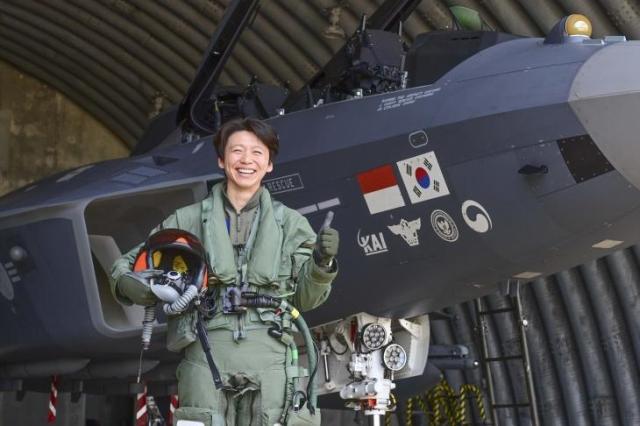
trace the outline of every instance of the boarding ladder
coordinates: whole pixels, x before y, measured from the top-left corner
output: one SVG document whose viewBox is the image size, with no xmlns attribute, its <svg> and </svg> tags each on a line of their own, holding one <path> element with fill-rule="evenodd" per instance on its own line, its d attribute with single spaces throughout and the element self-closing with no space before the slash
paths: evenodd
<svg viewBox="0 0 640 426">
<path fill-rule="evenodd" d="M 502 287 L 503 293 L 508 295 L 509 307 L 498 309 L 486 309 L 481 298 L 475 299 L 476 322 L 481 343 L 482 356 L 481 362 L 486 380 L 489 395 L 490 409 L 493 426 L 499 426 L 497 410 L 511 408 L 529 408 L 533 426 L 540 426 L 537 408 L 526 335 L 528 323 L 522 312 L 522 305 L 520 293 L 520 281 L 507 281 Z M 528 402 L 515 402 L 509 403 L 496 401 L 491 369 L 491 363 L 507 361 L 516 359 L 521 360 L 524 369 Z M 520 345 L 520 354 L 506 355 L 502 354 L 495 356 L 489 354 L 487 338 L 489 331 L 490 321 L 486 321 L 488 316 L 511 314 L 517 329 Z"/>
</svg>

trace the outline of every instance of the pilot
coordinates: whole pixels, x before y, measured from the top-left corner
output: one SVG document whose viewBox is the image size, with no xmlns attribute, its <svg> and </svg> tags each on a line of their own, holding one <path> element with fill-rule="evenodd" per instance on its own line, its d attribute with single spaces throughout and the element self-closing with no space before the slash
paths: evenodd
<svg viewBox="0 0 640 426">
<path fill-rule="evenodd" d="M 259 120 L 247 118 L 230 121 L 221 126 L 214 139 L 219 164 L 227 178 L 213 187 L 210 195 L 201 202 L 179 209 L 162 222 L 157 229 L 178 228 L 189 232 L 200 238 L 206 248 L 213 276 L 208 285 L 217 288 L 216 313 L 207 323 L 208 336 L 224 385 L 223 390 L 216 390 L 203 349 L 195 338 L 190 313 L 185 313 L 169 320 L 167 339 L 172 350 L 183 348 L 184 356 L 176 372 L 181 407 L 175 413 L 178 423 L 193 425 L 273 425 L 285 422 L 289 424 L 320 424 L 319 412 L 312 416 L 306 406 L 298 411 L 290 410 L 291 401 L 285 401 L 296 373 L 285 369 L 287 346 L 291 344 L 291 318 L 270 309 L 250 308 L 242 312 L 229 312 L 229 289 L 236 288 L 285 298 L 302 312 L 312 309 L 326 301 L 337 273 L 338 231 L 326 226 L 316 235 L 305 217 L 273 199 L 262 183 L 265 174 L 273 170 L 273 160 L 279 149 L 278 137 L 273 127 Z M 115 262 L 112 269 L 112 293 L 122 304 L 152 305 L 157 302 L 144 278 L 130 271 L 140 245 L 130 251 Z M 284 331 L 283 338 L 267 331 L 275 324 Z"/>
</svg>

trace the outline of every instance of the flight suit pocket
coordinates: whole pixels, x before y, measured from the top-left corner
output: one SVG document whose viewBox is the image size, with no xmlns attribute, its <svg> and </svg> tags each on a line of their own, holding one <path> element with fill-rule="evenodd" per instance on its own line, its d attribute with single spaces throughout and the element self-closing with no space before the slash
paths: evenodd
<svg viewBox="0 0 640 426">
<path fill-rule="evenodd" d="M 209 409 L 193 407 L 181 407 L 175 410 L 175 426 L 214 426 L 215 424 L 213 420 L 213 411 Z M 220 423 L 218 424 L 222 425 L 225 423 Z"/>
<path fill-rule="evenodd" d="M 169 316 L 167 320 L 167 350 L 174 352 L 179 352 L 187 346 L 195 341 L 197 337 L 195 329 L 197 314 L 195 310 L 190 311 L 176 316 Z"/>
</svg>

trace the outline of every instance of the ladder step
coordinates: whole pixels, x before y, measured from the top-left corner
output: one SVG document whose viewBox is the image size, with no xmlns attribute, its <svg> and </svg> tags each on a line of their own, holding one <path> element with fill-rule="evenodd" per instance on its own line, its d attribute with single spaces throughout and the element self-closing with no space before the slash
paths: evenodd
<svg viewBox="0 0 640 426">
<path fill-rule="evenodd" d="M 499 313 L 511 312 L 515 311 L 515 308 L 499 308 L 501 309 L 489 310 L 479 311 L 478 313 L 481 315 L 487 315 Z"/>
<path fill-rule="evenodd" d="M 499 409 L 510 408 L 519 408 L 530 407 L 530 403 L 515 403 L 513 404 L 493 404 L 492 407 L 495 408 Z"/>
<path fill-rule="evenodd" d="M 510 360 L 517 359 L 523 359 L 523 356 L 521 355 L 513 355 L 509 356 L 505 356 L 497 357 L 486 358 L 485 361 L 488 362 L 494 362 Z"/>
</svg>

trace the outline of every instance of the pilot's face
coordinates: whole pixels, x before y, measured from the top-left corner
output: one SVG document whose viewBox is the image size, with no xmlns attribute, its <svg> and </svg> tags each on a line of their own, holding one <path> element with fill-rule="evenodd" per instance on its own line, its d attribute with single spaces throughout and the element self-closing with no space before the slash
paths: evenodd
<svg viewBox="0 0 640 426">
<path fill-rule="evenodd" d="M 249 191 L 254 192 L 258 190 L 266 173 L 271 172 L 273 168 L 268 147 L 253 133 L 246 131 L 239 131 L 232 134 L 229 138 L 224 151 L 224 159 L 218 158 L 218 165 L 223 168 L 227 177 L 227 191 Z"/>
</svg>

